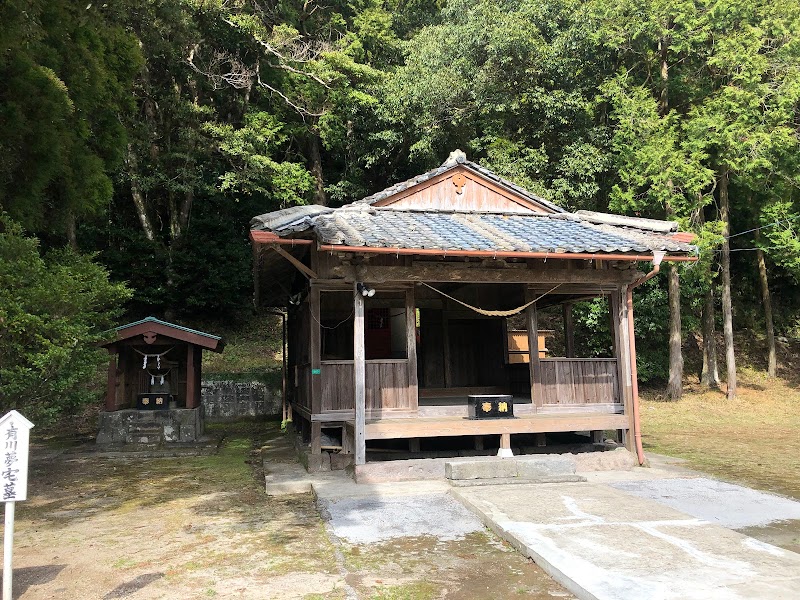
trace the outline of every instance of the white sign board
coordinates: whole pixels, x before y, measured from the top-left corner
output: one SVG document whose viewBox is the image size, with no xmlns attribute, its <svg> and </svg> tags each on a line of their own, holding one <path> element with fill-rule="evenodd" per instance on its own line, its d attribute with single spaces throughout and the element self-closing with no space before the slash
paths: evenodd
<svg viewBox="0 0 800 600">
<path fill-rule="evenodd" d="M 27 499 L 27 485 L 29 446 L 29 432 L 34 425 L 17 411 L 12 410 L 0 419 L 0 500 L 7 502 L 23 501 Z"/>
</svg>

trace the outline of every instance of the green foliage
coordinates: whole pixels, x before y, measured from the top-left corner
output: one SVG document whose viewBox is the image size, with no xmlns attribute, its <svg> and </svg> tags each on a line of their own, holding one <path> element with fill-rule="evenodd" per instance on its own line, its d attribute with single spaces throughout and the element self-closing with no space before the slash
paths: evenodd
<svg viewBox="0 0 800 600">
<path fill-rule="evenodd" d="M 382 122 L 404 134 L 393 138 L 383 132 L 382 137 L 396 143 L 382 148 L 387 158 L 397 151 L 408 153 L 411 173 L 436 165 L 456 146 L 469 150 L 470 157 L 568 208 L 596 208 L 610 164 L 606 150 L 609 135 L 604 124 L 595 118 L 597 89 L 603 70 L 604 49 L 591 48 L 578 13 L 579 3 L 568 0 L 515 2 L 499 0 L 484 0 L 480 2 L 453 2 L 443 9 L 439 23 L 421 29 L 410 43 L 405 65 L 388 78 L 383 90 Z"/>
<path fill-rule="evenodd" d="M 800 13 L 792 0 L 739 2 L 712 0 L 521 0 L 345 0 L 269 3 L 186 0 L 117 0 L 86 5 L 60 0 L 8 0 L 0 8 L 0 206 L 49 247 L 61 245 L 74 217 L 80 246 L 98 255 L 117 281 L 128 281 L 134 290 L 130 313 L 227 318 L 248 309 L 251 297 L 248 221 L 256 214 L 308 202 L 347 203 L 436 166 L 457 146 L 471 158 L 567 209 L 609 210 L 676 221 L 699 235 L 701 263 L 681 270 L 684 331 L 696 328 L 704 292 L 716 284 L 716 265 L 723 230 L 716 207 L 721 174 L 729 173 L 733 232 L 782 221 L 764 230 L 759 243 L 766 252 L 783 322 L 792 323 L 791 306 L 800 278 L 796 195 L 800 177 L 796 111 L 800 103 Z M 663 377 L 666 317 L 660 282 L 636 290 L 641 309 L 640 369 L 643 379 Z M 750 283 L 737 286 L 740 324 L 755 321 L 753 253 L 733 253 L 733 270 Z M 585 349 L 591 354 L 608 352 L 605 312 L 592 303 L 581 309 L 582 328 L 601 333 Z M 735 239 L 734 250 L 758 243 L 745 236 Z"/>
<path fill-rule="evenodd" d="M 668 341 L 668 294 L 663 283 L 654 278 L 637 288 L 634 294 L 634 315 L 636 338 L 638 378 L 641 383 L 663 383 L 668 377 L 669 356 Z M 613 344 L 610 326 L 609 304 L 606 298 L 598 298 L 591 301 L 576 303 L 573 309 L 575 328 L 576 355 L 587 357 L 612 357 Z"/>
<path fill-rule="evenodd" d="M 72 3 L 66 0 L 11 0 L 0 5 L 0 80 L 3 84 L 0 88 L 0 206 L 29 229 L 63 234 L 67 219 L 97 213 L 109 202 L 112 192 L 111 172 L 120 164 L 127 137 L 119 116 L 132 108 L 130 89 L 133 75 L 141 64 L 141 56 L 133 38 L 116 19 L 117 2 L 98 6 Z"/>
<path fill-rule="evenodd" d="M 232 168 L 219 176 L 219 190 L 235 199 L 245 195 L 261 195 L 272 200 L 279 208 L 307 203 L 313 184 L 313 178 L 303 165 L 287 161 L 276 161 L 272 157 L 289 137 L 284 131 L 285 127 L 274 115 L 262 111 L 246 113 L 242 126 L 238 128 L 226 123 L 207 123 L 204 128 L 218 140 L 220 152 L 227 158 Z"/>
<path fill-rule="evenodd" d="M 765 226 L 764 235 L 769 244 L 766 250 L 777 264 L 788 272 L 795 281 L 800 282 L 800 214 L 796 210 L 792 203 L 785 201 L 776 201 L 763 207 L 761 214 L 761 224 Z"/>
<path fill-rule="evenodd" d="M 47 423 L 59 416 L 97 398 L 102 378 L 97 369 L 107 360 L 107 354 L 96 346 L 122 311 L 122 304 L 131 294 L 123 284 L 109 283 L 107 271 L 87 257 L 68 250 L 55 250 L 41 255 L 36 239 L 23 235 L 20 228 L 5 216 L 0 216 L 0 409 L 19 408 L 31 419 Z"/>
</svg>

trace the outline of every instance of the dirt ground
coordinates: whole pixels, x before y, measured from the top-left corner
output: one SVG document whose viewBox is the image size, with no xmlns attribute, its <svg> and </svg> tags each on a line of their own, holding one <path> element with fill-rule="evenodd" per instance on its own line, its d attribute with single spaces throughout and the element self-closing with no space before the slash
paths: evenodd
<svg viewBox="0 0 800 600">
<path fill-rule="evenodd" d="M 737 398 L 730 402 L 722 391 L 708 391 L 693 383 L 686 385 L 684 398 L 677 402 L 662 402 L 652 395 L 645 394 L 641 410 L 644 450 L 687 459 L 690 466 L 726 480 L 800 499 L 800 383 L 782 378 L 768 378 L 763 371 L 741 368 Z"/>
<path fill-rule="evenodd" d="M 800 382 L 795 371 L 794 379 L 770 378 L 762 371 L 745 368 L 740 370 L 738 395 L 734 401 L 728 400 L 722 391 L 708 391 L 693 382 L 686 386 L 684 398 L 677 402 L 662 402 L 652 395 L 646 395 L 642 405 L 642 429 L 645 450 L 687 459 L 687 466 L 725 480 L 800 500 Z M 740 532 L 758 539 L 800 553 L 800 520 L 778 522 L 765 526 L 743 528 Z"/>
<path fill-rule="evenodd" d="M 103 456 L 91 445 L 57 449 L 52 442 L 32 447 L 29 500 L 18 505 L 15 538 L 14 597 L 29 600 L 50 598 L 113 599 L 275 598 L 408 600 L 446 598 L 471 600 L 503 598 L 573 598 L 539 569 L 487 531 L 471 533 L 463 539 L 445 542 L 426 536 L 368 545 L 348 544 L 333 536 L 309 495 L 266 497 L 260 468 L 262 449 L 285 458 L 288 447 L 275 422 L 216 426 L 211 433 L 222 440 L 216 455 L 161 458 Z"/>
</svg>

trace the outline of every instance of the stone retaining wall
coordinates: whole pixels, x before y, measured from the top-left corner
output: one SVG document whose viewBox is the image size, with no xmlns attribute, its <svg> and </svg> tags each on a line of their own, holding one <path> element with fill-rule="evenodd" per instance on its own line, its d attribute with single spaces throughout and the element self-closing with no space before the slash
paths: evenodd
<svg viewBox="0 0 800 600">
<path fill-rule="evenodd" d="M 105 411 L 100 413 L 97 443 L 103 445 L 111 444 L 115 445 L 134 444 L 156 445 L 166 443 L 189 443 L 198 441 L 202 437 L 204 430 L 203 408 L 193 409 L 143 410 L 128 409 L 110 412 Z"/>
<path fill-rule="evenodd" d="M 275 416 L 281 414 L 282 398 L 281 388 L 273 388 L 261 382 L 209 381 L 202 381 L 202 404 L 205 408 L 205 416 L 209 419 L 231 419 L 241 417 Z"/>
</svg>

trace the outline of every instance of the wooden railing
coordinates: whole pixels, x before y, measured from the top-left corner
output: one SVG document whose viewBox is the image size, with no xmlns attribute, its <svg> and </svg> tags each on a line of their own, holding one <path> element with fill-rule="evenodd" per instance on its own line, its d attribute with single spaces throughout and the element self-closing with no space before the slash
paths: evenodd
<svg viewBox="0 0 800 600">
<path fill-rule="evenodd" d="M 416 400 L 409 385 L 408 360 L 403 359 L 366 360 L 366 410 L 387 409 L 416 409 Z M 354 377 L 352 360 L 321 361 L 322 412 L 342 410 L 352 410 L 354 406 Z"/>
<path fill-rule="evenodd" d="M 548 358 L 540 360 L 541 370 L 541 401 L 543 405 L 585 405 L 621 403 L 616 359 L 600 359 Z"/>
</svg>

